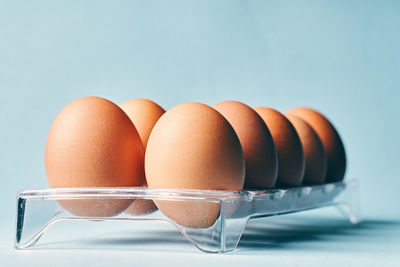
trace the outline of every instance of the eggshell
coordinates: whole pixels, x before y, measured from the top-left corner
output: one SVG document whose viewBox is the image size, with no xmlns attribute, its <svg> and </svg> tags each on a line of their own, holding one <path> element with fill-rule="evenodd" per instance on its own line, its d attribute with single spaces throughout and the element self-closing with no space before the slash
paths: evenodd
<svg viewBox="0 0 400 267">
<path fill-rule="evenodd" d="M 303 184 L 321 184 L 325 182 L 327 167 L 327 157 L 321 141 L 315 132 L 310 125 L 303 120 L 295 116 L 291 115 L 286 115 L 286 116 L 295 128 L 300 138 L 304 153 L 305 157 L 305 172 L 303 180 Z"/>
<path fill-rule="evenodd" d="M 304 107 L 299 107 L 290 110 L 286 113 L 300 118 L 307 122 L 314 130 L 317 134 L 321 141 L 325 150 L 327 157 L 327 174 L 326 181 L 328 182 L 343 181 L 346 169 L 346 155 L 344 146 L 342 141 L 338 133 L 335 128 L 326 117 L 317 111 L 310 108 Z"/>
<path fill-rule="evenodd" d="M 288 119 L 281 113 L 271 108 L 265 107 L 259 107 L 254 109 L 261 117 L 264 121 L 269 129 L 275 144 L 278 156 L 278 172 L 277 185 L 282 186 L 297 186 L 301 185 L 303 179 L 305 167 L 304 155 L 300 139 L 295 129 Z"/>
<path fill-rule="evenodd" d="M 158 120 L 165 112 L 163 108 L 154 102 L 150 100 L 146 99 L 132 99 L 120 105 L 120 106 L 125 112 L 129 117 L 135 126 L 139 134 L 143 144 L 145 150 L 146 148 L 148 139 L 153 128 L 155 124 Z M 136 215 L 152 213 L 158 209 L 152 200 L 137 199 L 131 204 L 129 208 L 125 210 L 125 213 Z M 143 185 L 147 186 L 146 180 Z"/>
<path fill-rule="evenodd" d="M 124 212 L 124 213 L 134 215 L 141 215 L 153 213 L 153 212 L 158 210 L 158 209 L 153 200 L 139 199 L 137 199 L 133 201 L 133 202 Z"/>
<path fill-rule="evenodd" d="M 268 128 L 260 116 L 251 108 L 243 103 L 235 101 L 225 101 L 214 105 L 213 108 L 220 112 L 229 122 L 231 124 L 239 138 L 244 153 L 246 170 L 245 183 L 244 188 L 274 188 L 278 171 L 278 165 L 277 154 L 272 137 Z"/>
<path fill-rule="evenodd" d="M 120 106 L 125 112 L 129 117 L 135 126 L 139 134 L 145 149 L 147 145 L 148 139 L 152 130 L 154 126 L 158 120 L 165 112 L 163 108 L 156 103 L 150 100 L 146 99 L 132 99 L 120 105 Z"/>
<path fill-rule="evenodd" d="M 214 190 L 241 190 L 244 184 L 245 168 L 244 156 L 238 137 L 229 122 L 218 112 L 205 104 L 191 102 L 179 105 L 167 111 L 158 121 L 151 132 L 148 142 L 145 157 L 145 172 L 149 188 L 168 188 Z M 195 201 L 190 202 L 180 201 L 157 200 L 156 204 L 164 214 L 179 224 L 187 227 L 198 228 L 207 228 L 214 224 L 219 215 L 220 203 Z"/>
<path fill-rule="evenodd" d="M 144 180 L 144 149 L 138 133 L 134 125 L 124 111 L 112 102 L 100 97 L 83 97 L 72 102 L 62 109 L 53 122 L 47 139 L 45 153 L 45 164 L 47 177 L 49 185 L 54 188 L 67 187 L 125 187 L 142 185 Z M 86 216 L 113 216 L 121 212 L 129 206 L 132 201 L 128 199 L 111 199 L 107 200 L 89 199 L 87 200 L 63 200 L 59 202 L 63 207 L 75 215 Z"/>
</svg>

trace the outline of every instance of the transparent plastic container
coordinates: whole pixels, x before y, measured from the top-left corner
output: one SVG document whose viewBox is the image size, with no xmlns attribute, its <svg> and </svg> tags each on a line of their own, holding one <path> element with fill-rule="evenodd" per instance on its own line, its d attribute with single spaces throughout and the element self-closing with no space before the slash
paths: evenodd
<svg viewBox="0 0 400 267">
<path fill-rule="evenodd" d="M 282 189 L 230 192 L 232 191 L 151 189 L 138 187 L 134 188 L 65 188 L 38 190 L 28 190 L 20 191 L 17 196 L 17 211 L 15 248 L 20 249 L 25 249 L 36 244 L 43 234 L 56 223 L 68 221 L 128 221 L 147 220 L 171 223 L 187 240 L 203 252 L 226 252 L 234 250 L 237 246 L 248 221 L 255 218 L 274 216 L 330 206 L 335 206 L 353 223 L 360 222 L 360 213 L 358 193 L 358 184 L 356 180 L 333 183 L 321 185 Z M 154 208 L 151 201 L 166 201 L 177 204 L 190 205 L 192 214 L 201 213 L 206 204 L 214 205 L 220 209 L 216 220 L 211 226 L 203 227 L 196 227 L 184 226 Z M 129 214 L 125 212 L 115 214 L 105 212 L 106 216 L 91 214 L 89 216 L 75 215 L 67 211 L 60 203 L 67 201 L 88 201 L 98 209 L 108 210 L 110 201 L 120 201 L 127 200 L 142 201 L 143 205 L 140 214 Z"/>
</svg>

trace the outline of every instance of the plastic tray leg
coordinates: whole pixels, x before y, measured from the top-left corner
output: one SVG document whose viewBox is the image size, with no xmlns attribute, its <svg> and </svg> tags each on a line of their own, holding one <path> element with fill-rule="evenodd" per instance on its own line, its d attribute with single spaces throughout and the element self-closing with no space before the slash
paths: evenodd
<svg viewBox="0 0 400 267">
<path fill-rule="evenodd" d="M 204 252 L 215 253 L 221 253 L 235 250 L 238 244 L 248 220 L 250 217 L 238 218 L 231 218 L 229 212 L 225 206 L 233 204 L 222 201 L 220 203 L 220 215 L 217 221 L 212 227 L 205 229 L 195 229 L 182 227 L 175 224 L 179 231 L 184 235 L 187 240 L 200 250 Z"/>
<path fill-rule="evenodd" d="M 334 203 L 334 204 L 340 213 L 348 219 L 351 223 L 355 224 L 361 222 L 361 211 L 359 195 L 359 184 L 356 182 L 347 185 L 347 187 L 344 191 Z"/>
</svg>

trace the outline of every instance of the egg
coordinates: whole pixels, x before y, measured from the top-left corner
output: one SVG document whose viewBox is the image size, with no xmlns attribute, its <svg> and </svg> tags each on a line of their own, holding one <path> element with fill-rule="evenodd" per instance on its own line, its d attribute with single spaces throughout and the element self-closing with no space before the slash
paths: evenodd
<svg viewBox="0 0 400 267">
<path fill-rule="evenodd" d="M 259 107 L 254 109 L 262 118 L 270 131 L 276 147 L 278 158 L 278 171 L 277 186 L 297 186 L 301 185 L 304 176 L 305 164 L 304 155 L 300 139 L 295 129 L 288 119 L 281 113 L 271 108 L 265 107 Z"/>
<path fill-rule="evenodd" d="M 229 122 L 231 124 L 239 138 L 244 153 L 246 174 L 245 175 L 245 188 L 257 188 L 261 189 L 266 188 L 274 188 L 278 171 L 278 163 L 276 149 L 270 132 L 263 120 L 252 108 L 243 103 L 235 101 L 225 101 L 214 105 L 213 108 L 220 112 Z"/>
<path fill-rule="evenodd" d="M 120 106 L 125 112 L 129 117 L 135 126 L 139 134 L 145 150 L 147 145 L 148 139 L 153 128 L 155 124 L 158 120 L 165 112 L 163 108 L 154 102 L 150 100 L 146 99 L 132 99 L 120 105 Z M 152 200 L 137 199 L 133 202 L 129 208 L 125 210 L 125 213 L 136 215 L 152 213 L 158 209 Z M 143 185 L 147 186 L 146 180 Z"/>
<path fill-rule="evenodd" d="M 290 110 L 286 113 L 300 118 L 307 122 L 314 130 L 316 132 L 322 143 L 327 156 L 327 174 L 326 181 L 328 182 L 343 181 L 346 169 L 346 155 L 344 146 L 342 141 L 338 133 L 335 128 L 327 118 L 323 115 L 317 111 L 313 109 L 305 107 L 299 107 Z"/>
<path fill-rule="evenodd" d="M 303 120 L 297 117 L 287 114 L 286 116 L 295 128 L 298 134 L 303 148 L 305 159 L 305 171 L 303 180 L 303 184 L 321 184 L 325 182 L 327 167 L 327 157 L 321 141 L 315 132 L 310 125 Z"/>
<path fill-rule="evenodd" d="M 139 135 L 131 120 L 120 107 L 108 100 L 98 97 L 83 97 L 71 102 L 59 112 L 52 125 L 47 138 L 45 152 L 45 167 L 48 182 L 51 188 L 92 187 L 126 187 L 142 185 L 144 180 L 144 149 Z M 131 204 L 133 200 L 125 199 L 76 199 L 74 200 L 60 200 L 59 203 L 67 210 L 73 214 L 81 216 L 113 216 L 119 214 Z"/>
<path fill-rule="evenodd" d="M 243 151 L 238 137 L 229 122 L 216 110 L 204 104 L 193 102 L 181 104 L 169 110 L 158 120 L 151 133 L 148 141 L 145 156 L 145 172 L 149 188 L 166 188 L 212 190 L 242 190 L 245 176 L 245 164 Z M 207 228 L 214 224 L 218 217 L 220 206 L 218 202 L 156 200 L 156 205 L 164 214 L 182 226 L 194 228 Z"/>
<path fill-rule="evenodd" d="M 146 148 L 149 136 L 155 124 L 158 120 L 165 112 L 163 108 L 156 103 L 150 100 L 146 99 L 132 99 L 120 105 L 120 106 L 125 112 L 129 117 L 135 126 L 139 134 L 143 144 L 144 148 Z"/>
</svg>

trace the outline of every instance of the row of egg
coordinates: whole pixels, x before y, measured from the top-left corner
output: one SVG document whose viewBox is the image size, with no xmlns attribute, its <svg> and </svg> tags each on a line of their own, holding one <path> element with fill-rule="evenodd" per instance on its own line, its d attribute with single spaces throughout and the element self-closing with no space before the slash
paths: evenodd
<svg viewBox="0 0 400 267">
<path fill-rule="evenodd" d="M 253 109 L 243 103 L 234 101 L 224 101 L 211 107 L 204 104 L 191 102 L 178 105 L 165 112 L 160 106 L 149 100 L 137 99 L 126 102 L 119 106 L 103 98 L 97 97 L 83 97 L 70 103 L 58 114 L 51 127 L 46 144 L 45 163 L 47 177 L 50 187 L 126 187 L 147 185 L 152 188 L 173 188 L 215 190 L 261 189 L 286 186 L 298 186 L 302 184 L 320 184 L 324 182 L 339 181 L 343 179 L 346 166 L 346 159 L 343 144 L 336 130 L 326 118 L 316 111 L 308 108 L 296 108 L 289 111 L 284 115 L 274 109 L 263 107 Z M 109 210 L 101 210 L 100 215 L 111 216 L 124 210 L 130 205 L 128 212 L 137 213 L 151 209 L 151 201 L 136 201 L 132 204 L 128 201 L 107 202 L 105 206 Z M 62 205 L 77 215 L 98 216 L 100 212 L 87 203 L 71 201 Z M 171 205 L 162 208 L 160 203 L 156 203 L 166 215 L 173 218 Z"/>
</svg>

